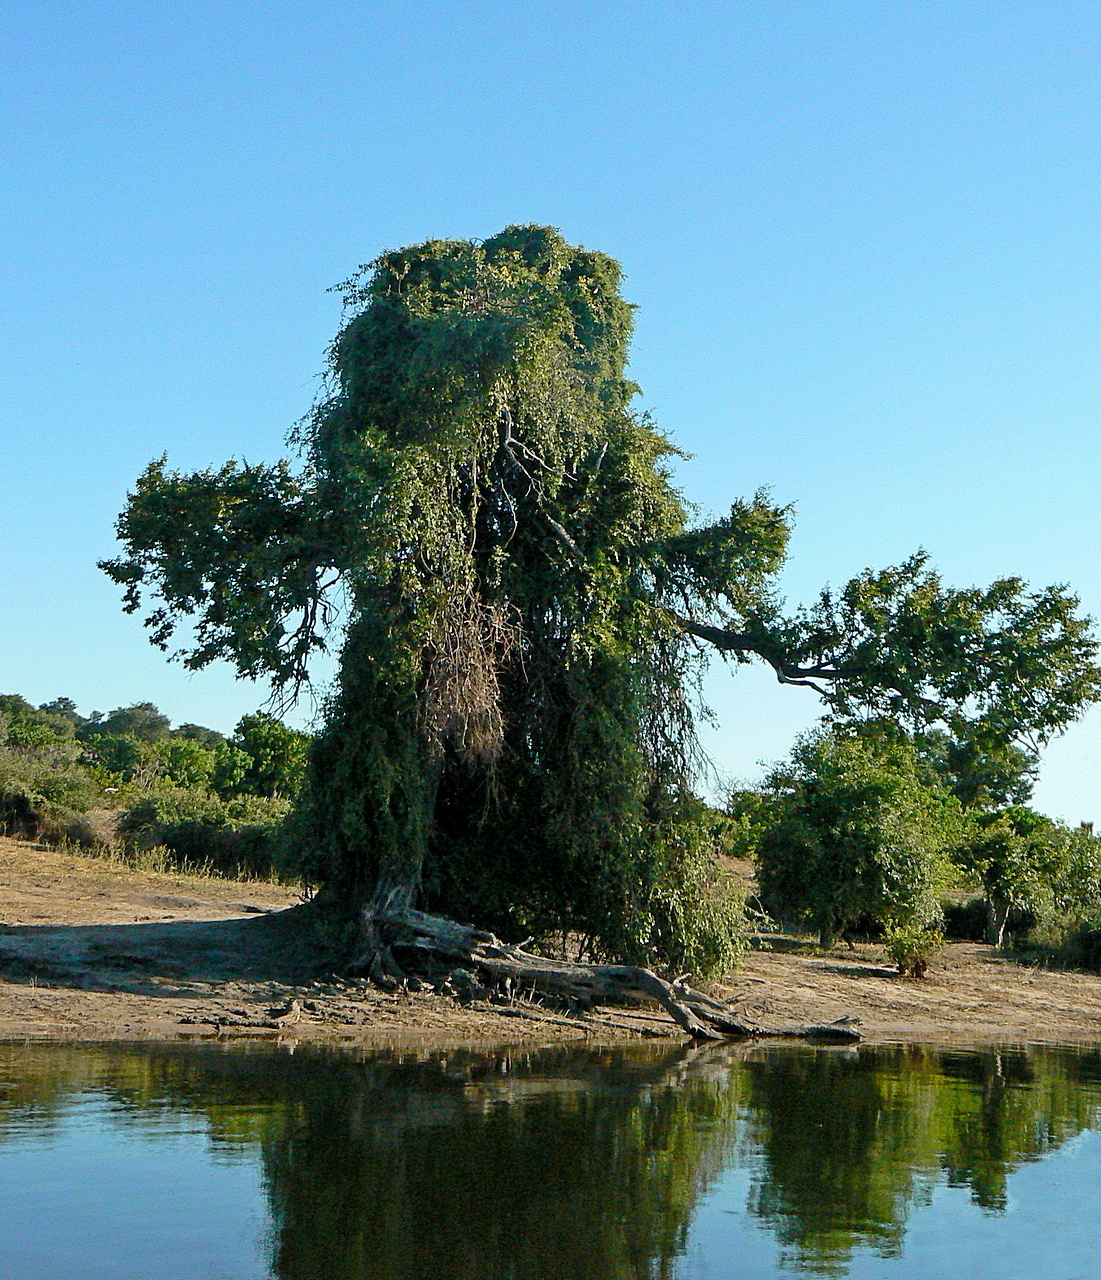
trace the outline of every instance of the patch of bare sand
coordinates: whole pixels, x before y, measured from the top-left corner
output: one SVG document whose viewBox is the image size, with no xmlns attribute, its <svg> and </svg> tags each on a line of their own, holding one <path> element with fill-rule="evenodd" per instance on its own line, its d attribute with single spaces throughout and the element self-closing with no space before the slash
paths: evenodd
<svg viewBox="0 0 1101 1280">
<path fill-rule="evenodd" d="M 872 944 L 820 954 L 810 948 L 751 952 L 723 994 L 751 1019 L 766 1026 L 829 1022 L 842 1016 L 857 1016 L 864 1039 L 874 1042 L 920 1041 L 975 1045 L 997 1042 L 1101 1043 L 1101 976 L 1053 970 L 1018 961 L 986 945 L 962 942 L 946 945 L 923 980 L 903 979 L 887 965 L 882 950 Z"/>
<path fill-rule="evenodd" d="M 136 871 L 108 859 L 73 854 L 0 836 L 0 925 L 9 926 L 98 925 L 161 921 L 224 919 L 284 909 L 299 900 L 298 892 L 276 884 Z"/>
<path fill-rule="evenodd" d="M 412 1038 L 468 1042 L 572 1039 L 601 1034 L 610 1039 L 669 1033 L 661 1018 L 624 1013 L 584 1020 L 562 1016 L 520 1000 L 502 1008 L 479 1000 L 463 1005 L 427 986 L 418 991 L 383 992 L 363 980 L 338 977 L 315 911 L 294 891 L 278 885 L 136 871 L 110 861 L 66 853 L 0 837 L 0 1039 L 44 1038 L 95 1041 L 213 1037 L 256 1037 L 365 1044 Z"/>
<path fill-rule="evenodd" d="M 294 891 L 277 885 L 134 871 L 112 863 L 0 838 L 0 1039 L 48 1038 L 93 1041 L 211 1037 L 259 1037 L 368 1045 L 422 1039 L 449 1043 L 624 1039 L 681 1034 L 662 1014 L 643 1010 L 599 1009 L 581 1017 L 563 1014 L 521 1001 L 499 1005 L 477 1000 L 465 1005 L 433 989 L 387 992 L 336 975 L 314 912 Z M 734 977 L 713 989 L 748 1019 L 768 1028 L 822 1024 L 850 1016 L 869 1042 L 918 1041 L 975 1045 L 996 1042 L 1101 1043 L 1101 977 L 1025 966 L 979 944 L 949 944 L 923 981 L 903 980 L 886 967 L 880 949 L 868 945 L 821 954 L 778 941 L 775 950 L 750 952 Z"/>
</svg>

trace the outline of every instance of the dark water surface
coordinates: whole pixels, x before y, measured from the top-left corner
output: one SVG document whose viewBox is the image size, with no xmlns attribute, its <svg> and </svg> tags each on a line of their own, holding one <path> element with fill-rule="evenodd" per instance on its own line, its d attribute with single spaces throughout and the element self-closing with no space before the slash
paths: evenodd
<svg viewBox="0 0 1101 1280">
<path fill-rule="evenodd" d="M 298 1280 L 616 1280 L 638 1277 L 744 1278 L 786 1276 L 1101 1278 L 1101 1053 L 1030 1047 L 977 1054 L 918 1047 L 847 1050 L 798 1047 L 631 1050 L 392 1051 L 347 1057 L 318 1051 L 200 1047 L 0 1045 L 0 1276 L 5 1280 L 169 1280 L 270 1277 Z"/>
</svg>

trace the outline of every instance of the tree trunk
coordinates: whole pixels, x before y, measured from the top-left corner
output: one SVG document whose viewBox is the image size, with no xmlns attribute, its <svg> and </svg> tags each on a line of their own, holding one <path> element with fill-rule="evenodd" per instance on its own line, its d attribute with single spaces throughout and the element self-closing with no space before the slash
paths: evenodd
<svg viewBox="0 0 1101 1280">
<path fill-rule="evenodd" d="M 400 979 L 403 975 L 395 961 L 380 928 L 381 922 L 411 910 L 417 894 L 442 775 L 444 760 L 443 745 L 433 741 L 426 746 L 424 768 L 417 794 L 410 797 L 410 805 L 414 810 L 412 828 L 420 837 L 409 841 L 400 858 L 391 858 L 381 867 L 370 897 L 360 911 L 360 943 L 353 967 L 361 969 L 383 985 Z"/>
<path fill-rule="evenodd" d="M 1011 906 L 1008 900 L 991 895 L 988 905 L 987 943 L 1001 948 Z"/>
</svg>

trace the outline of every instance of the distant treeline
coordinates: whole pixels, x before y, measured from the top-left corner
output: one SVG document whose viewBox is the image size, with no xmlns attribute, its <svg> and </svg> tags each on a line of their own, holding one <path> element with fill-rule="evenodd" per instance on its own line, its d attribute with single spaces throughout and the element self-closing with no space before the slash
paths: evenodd
<svg viewBox="0 0 1101 1280">
<path fill-rule="evenodd" d="M 151 701 L 82 716 L 71 698 L 61 697 L 37 707 L 18 694 L 0 695 L 0 832 L 107 847 L 134 858 L 155 849 L 166 853 L 171 862 L 228 873 L 273 874 L 289 871 L 283 821 L 303 783 L 310 736 L 261 711 L 242 718 L 231 736 L 191 722 L 175 726 Z"/>
</svg>

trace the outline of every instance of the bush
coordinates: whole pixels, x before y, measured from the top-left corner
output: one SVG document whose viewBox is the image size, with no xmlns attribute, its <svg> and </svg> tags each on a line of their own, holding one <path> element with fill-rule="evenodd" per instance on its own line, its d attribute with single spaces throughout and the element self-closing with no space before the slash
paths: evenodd
<svg viewBox="0 0 1101 1280">
<path fill-rule="evenodd" d="M 250 796 L 224 800 L 204 790 L 168 788 L 146 795 L 124 811 L 117 827 L 126 844 L 146 848 L 163 845 L 180 867 L 203 868 L 223 875 L 261 877 L 286 874 L 283 825 L 289 806 L 285 801 Z"/>
<path fill-rule="evenodd" d="M 46 816 L 34 803 L 27 793 L 7 786 L 0 786 L 0 835 L 32 838 L 40 834 L 47 820 Z"/>
<path fill-rule="evenodd" d="M 919 924 L 915 920 L 891 926 L 884 933 L 884 943 L 888 954 L 903 976 L 924 977 L 929 961 L 943 943 L 945 937 L 937 924 Z"/>
<path fill-rule="evenodd" d="M 63 831 L 76 822 L 97 802 L 101 790 L 98 779 L 91 772 L 47 747 L 43 750 L 20 749 L 0 744 L 0 834 L 37 837 L 56 829 Z"/>
<path fill-rule="evenodd" d="M 794 749 L 790 763 L 775 770 L 765 786 L 771 805 L 758 850 L 758 880 L 766 909 L 779 918 L 807 923 L 817 929 L 824 946 L 866 917 L 892 935 L 913 937 L 940 920 L 940 896 L 950 876 L 949 850 L 957 843 L 963 821 L 957 800 L 944 789 L 921 782 L 912 745 L 905 740 L 875 744 L 829 729 L 804 736 Z"/>
<path fill-rule="evenodd" d="M 1060 826 L 1058 830 L 1063 853 L 1058 872 L 1053 879 L 1052 890 L 1056 909 L 1070 917 L 1075 927 L 1101 924 L 1101 839 L 1081 829 L 1073 830 Z"/>
<path fill-rule="evenodd" d="M 214 731 L 190 723 L 170 732 L 169 721 L 149 702 L 82 719 L 70 699 L 62 698 L 37 709 L 19 695 L 0 695 L 0 834 L 76 841 L 82 844 L 104 843 L 86 816 L 91 808 L 108 798 L 112 806 L 128 804 L 119 830 L 132 848 L 164 848 L 178 864 L 207 866 L 218 871 L 268 875 L 283 867 L 285 799 L 258 797 L 290 796 L 300 782 L 309 737 L 262 713 L 241 720 L 234 743 Z"/>
<path fill-rule="evenodd" d="M 732 787 L 726 793 L 724 811 L 725 822 L 722 827 L 721 851 L 727 857 L 755 862 L 762 837 L 769 824 L 770 808 L 764 795 L 758 790 L 736 787 Z"/>
</svg>

